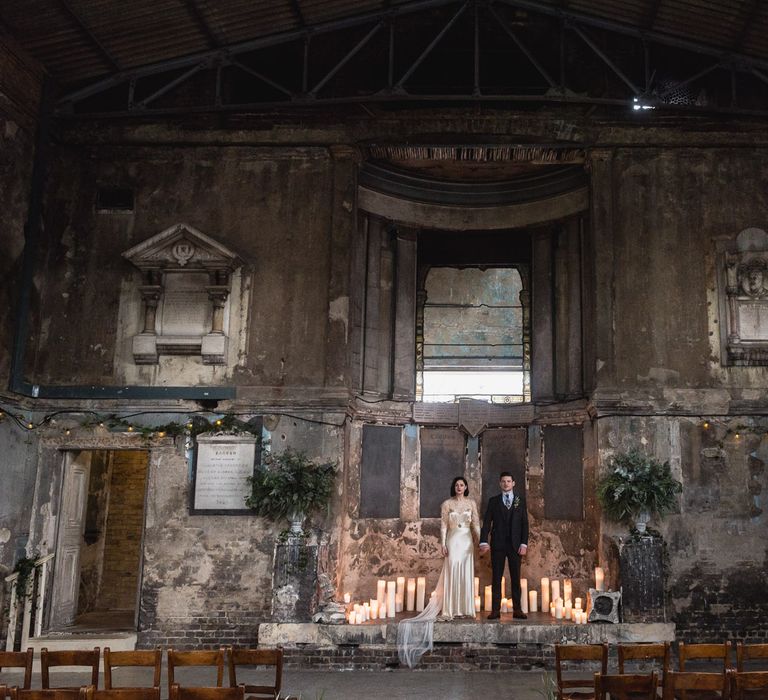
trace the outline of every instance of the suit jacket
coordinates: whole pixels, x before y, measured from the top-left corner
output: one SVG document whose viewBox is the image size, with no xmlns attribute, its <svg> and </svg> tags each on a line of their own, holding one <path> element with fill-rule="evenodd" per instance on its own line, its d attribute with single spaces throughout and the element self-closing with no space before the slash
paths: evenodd
<svg viewBox="0 0 768 700">
<path fill-rule="evenodd" d="M 528 544 L 528 517 L 525 497 L 515 491 L 512 508 L 507 509 L 503 502 L 502 494 L 490 498 L 485 511 L 480 538 L 480 542 L 489 542 L 492 550 L 501 550 L 512 549 L 516 552 L 521 544 Z"/>
</svg>

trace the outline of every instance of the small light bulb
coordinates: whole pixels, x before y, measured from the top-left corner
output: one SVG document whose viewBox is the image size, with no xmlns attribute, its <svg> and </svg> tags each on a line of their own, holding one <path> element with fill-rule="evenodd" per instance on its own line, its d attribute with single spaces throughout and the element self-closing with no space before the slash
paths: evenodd
<svg viewBox="0 0 768 700">
<path fill-rule="evenodd" d="M 103 422 L 99 422 L 99 427 L 103 428 L 104 427 L 104 423 Z"/>
<path fill-rule="evenodd" d="M 28 429 L 30 429 L 30 430 L 34 428 L 34 426 L 32 422 L 29 422 L 27 425 Z"/>
<path fill-rule="evenodd" d="M 127 427 L 127 431 L 129 432 L 133 432 L 134 429 L 132 425 L 130 425 Z"/>
<path fill-rule="evenodd" d="M 186 424 L 187 429 L 191 430 L 193 428 L 193 424 L 190 422 Z"/>
<path fill-rule="evenodd" d="M 702 425 L 703 429 L 707 430 L 708 428 L 709 430 L 709 422 L 705 421 L 704 421 Z"/>
<path fill-rule="evenodd" d="M 735 438 L 738 439 L 740 438 L 740 434 L 738 433 L 739 432 L 735 433 Z"/>
<path fill-rule="evenodd" d="M 66 429 L 65 432 L 66 435 L 70 435 L 71 434 L 71 430 L 70 429 Z"/>
<path fill-rule="evenodd" d="M 158 434 L 158 437 L 162 438 L 165 437 L 165 433 L 164 431 L 160 431 Z"/>
<path fill-rule="evenodd" d="M 219 426 L 223 425 L 222 424 L 222 420 L 221 419 L 217 419 L 216 421 L 216 425 Z"/>
</svg>

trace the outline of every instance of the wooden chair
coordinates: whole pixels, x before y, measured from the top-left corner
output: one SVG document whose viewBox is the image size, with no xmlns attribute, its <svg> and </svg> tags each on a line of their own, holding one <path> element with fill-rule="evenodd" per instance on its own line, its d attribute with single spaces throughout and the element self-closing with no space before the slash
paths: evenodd
<svg viewBox="0 0 768 700">
<path fill-rule="evenodd" d="M 229 682 L 231 687 L 238 686 L 236 671 L 237 666 L 262 666 L 275 667 L 274 685 L 244 685 L 245 691 L 249 698 L 269 698 L 273 700 L 278 697 L 281 689 L 283 664 L 283 649 L 249 649 L 229 648 L 227 652 L 229 671 Z"/>
<path fill-rule="evenodd" d="M 717 662 L 712 664 L 713 670 L 725 673 L 730 667 L 730 642 L 723 643 L 687 644 L 680 642 L 678 646 L 678 653 L 679 671 L 686 671 L 692 669 L 686 667 L 687 663 L 694 660 L 699 661 L 707 660 Z"/>
<path fill-rule="evenodd" d="M 746 644 L 739 642 L 737 646 L 737 671 L 742 672 L 750 670 L 768 670 L 768 643 L 750 644 Z M 748 663 L 756 660 L 762 661 L 760 669 L 753 668 L 754 664 Z M 748 664 L 749 668 L 745 667 Z"/>
<path fill-rule="evenodd" d="M 176 668 L 195 666 L 193 667 L 208 666 L 215 667 L 217 672 L 216 681 L 216 687 L 222 687 L 223 683 L 225 649 L 221 648 L 217 650 L 178 651 L 171 649 L 168 650 L 168 680 L 169 696 L 171 691 L 172 686 L 176 684 L 175 673 Z"/>
<path fill-rule="evenodd" d="M 147 687 L 129 687 L 115 688 L 100 690 L 96 689 L 92 686 L 87 686 L 81 694 L 80 700 L 160 700 L 160 690 L 159 686 Z"/>
<path fill-rule="evenodd" d="M 50 651 L 46 648 L 41 649 L 41 683 L 43 689 L 51 689 L 68 688 L 64 686 L 51 686 L 49 674 L 50 668 L 58 666 L 79 666 L 91 668 L 91 680 L 89 684 L 98 689 L 100 654 L 99 646 L 91 650 L 62 650 Z"/>
<path fill-rule="evenodd" d="M 169 698 L 172 700 L 244 700 L 245 696 L 245 689 L 242 685 L 234 688 L 222 687 L 185 687 L 175 683 L 171 687 Z"/>
<path fill-rule="evenodd" d="M 162 661 L 162 649 L 135 651 L 111 651 L 109 647 L 104 647 L 104 685 L 106 690 L 114 689 L 112 674 L 112 668 L 136 667 L 149 668 L 154 668 L 152 687 L 160 688 Z"/>
<path fill-rule="evenodd" d="M 702 698 L 716 698 L 720 700 L 727 700 L 729 696 L 729 678 L 727 673 L 718 673 L 676 672 L 670 671 L 667 675 L 664 687 L 663 700 L 674 700 L 678 697 L 682 700 L 692 700 Z"/>
<path fill-rule="evenodd" d="M 655 671 L 648 674 L 625 674 L 611 675 L 598 673 L 594 673 L 595 694 L 596 700 L 622 700 L 655 700 L 658 686 L 658 676 Z"/>
<path fill-rule="evenodd" d="M 10 689 L 10 696 L 11 700 L 80 700 L 81 692 L 82 688 L 69 688 L 39 689 L 20 689 L 15 687 Z"/>
<path fill-rule="evenodd" d="M 589 662 L 592 666 L 597 661 L 600 665 L 599 672 L 603 675 L 607 674 L 608 651 L 608 644 L 578 645 L 565 645 L 555 644 L 556 658 L 556 668 L 557 700 L 589 700 L 595 698 L 594 677 L 594 669 L 591 668 L 589 676 L 563 678 L 563 670 L 564 662 Z M 584 690 L 574 690 L 580 688 Z"/>
<path fill-rule="evenodd" d="M 733 671 L 729 674 L 730 678 L 730 696 L 731 700 L 764 700 L 768 699 L 768 671 L 751 671 L 745 672 Z"/>
<path fill-rule="evenodd" d="M 0 672 L 4 668 L 23 668 L 24 672 L 23 689 L 31 689 L 33 656 L 33 649 L 29 648 L 24 652 L 18 652 L 0 651 Z M 10 687 L 6 683 L 6 694 Z M 0 699 L 7 696 L 4 694 L 0 694 Z"/>
<path fill-rule="evenodd" d="M 635 674 L 640 670 L 638 662 L 646 662 L 651 661 L 658 662 L 656 671 L 660 673 L 658 691 L 662 692 L 666 674 L 669 669 L 670 645 L 667 641 L 663 643 L 641 643 L 619 644 L 617 650 L 619 673 L 623 674 L 630 673 L 630 667 Z"/>
</svg>

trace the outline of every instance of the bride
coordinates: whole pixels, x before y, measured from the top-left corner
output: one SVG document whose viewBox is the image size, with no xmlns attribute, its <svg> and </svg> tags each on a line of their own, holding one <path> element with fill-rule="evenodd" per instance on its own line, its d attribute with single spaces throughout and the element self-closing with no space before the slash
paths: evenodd
<svg viewBox="0 0 768 700">
<path fill-rule="evenodd" d="M 441 504 L 441 543 L 444 560 L 442 571 L 434 594 L 424 611 L 414 618 L 401 621 L 398 626 L 398 651 L 401 662 L 413 667 L 424 653 L 432 648 L 433 626 L 437 618 L 450 620 L 455 617 L 474 617 L 476 613 L 474 590 L 474 539 L 479 540 L 480 531 L 479 518 L 475 502 L 469 498 L 468 482 L 461 475 L 453 479 L 450 492 L 452 496 Z"/>
</svg>

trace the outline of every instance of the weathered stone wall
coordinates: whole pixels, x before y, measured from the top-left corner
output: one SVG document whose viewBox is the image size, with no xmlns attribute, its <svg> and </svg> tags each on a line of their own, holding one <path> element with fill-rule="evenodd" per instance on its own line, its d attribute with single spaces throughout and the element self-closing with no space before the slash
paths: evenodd
<svg viewBox="0 0 768 700">
<path fill-rule="evenodd" d="M 24 225 L 27 218 L 38 111 L 43 74 L 41 67 L 30 58 L 8 37 L 0 32 L 0 209 L 3 213 L 2 230 L 0 237 L 0 279 L 4 280 L 0 288 L 0 385 L 4 390 L 8 383 L 18 288 L 21 275 L 21 262 L 24 243 Z"/>
</svg>

